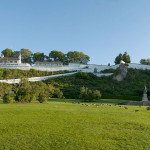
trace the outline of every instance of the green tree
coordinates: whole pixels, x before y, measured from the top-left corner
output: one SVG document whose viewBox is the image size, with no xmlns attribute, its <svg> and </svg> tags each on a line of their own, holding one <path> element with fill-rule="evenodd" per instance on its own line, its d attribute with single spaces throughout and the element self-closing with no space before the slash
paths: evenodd
<svg viewBox="0 0 150 150">
<path fill-rule="evenodd" d="M 122 55 L 122 60 L 126 63 L 131 63 L 130 55 L 126 52 Z"/>
<path fill-rule="evenodd" d="M 116 63 L 114 64 L 120 64 L 120 63 L 122 59 L 122 54 L 121 53 L 116 57 L 114 62 Z"/>
<path fill-rule="evenodd" d="M 150 59 L 141 59 L 140 62 L 141 64 L 146 65 L 150 65 Z"/>
<path fill-rule="evenodd" d="M 13 50 L 8 48 L 7 48 L 3 50 L 2 53 L 4 56 L 5 57 L 12 57 L 13 55 Z"/>
<path fill-rule="evenodd" d="M 54 59 L 54 61 L 59 61 L 63 62 L 65 55 L 63 52 L 57 50 L 53 50 L 49 53 L 49 57 Z"/>
<path fill-rule="evenodd" d="M 32 51 L 28 49 L 24 49 L 24 48 L 20 50 L 22 58 L 22 61 L 25 63 L 31 63 L 31 59 Z"/>
<path fill-rule="evenodd" d="M 130 55 L 126 52 L 123 53 L 125 54 L 121 54 L 121 53 L 116 57 L 114 62 L 116 63 L 114 64 L 120 64 L 121 60 L 122 60 L 126 63 L 130 63 L 131 62 Z"/>
<path fill-rule="evenodd" d="M 91 102 L 95 100 L 97 100 L 101 98 L 101 94 L 100 91 L 96 90 L 92 90 L 87 88 L 88 87 L 81 87 L 80 89 L 80 93 L 79 98 L 83 100 L 85 102 Z"/>
<path fill-rule="evenodd" d="M 86 92 L 86 88 L 84 86 L 80 88 L 80 96 L 78 97 L 83 98 L 83 96 Z"/>
<path fill-rule="evenodd" d="M 38 61 L 43 62 L 45 57 L 44 53 L 38 52 L 37 52 L 33 54 L 33 58 L 34 62 Z"/>
<path fill-rule="evenodd" d="M 54 92 L 54 87 L 52 85 L 48 85 L 43 82 L 36 82 L 32 84 L 32 95 L 33 93 L 36 98 L 36 100 L 37 100 L 41 103 L 47 101 L 49 97 L 52 97 Z"/>
<path fill-rule="evenodd" d="M 39 93 L 38 99 L 37 100 L 41 103 L 46 102 L 47 101 L 49 97 L 48 98 L 48 94 L 43 91 L 44 92 Z"/>
<path fill-rule="evenodd" d="M 87 63 L 89 60 L 90 62 L 90 57 L 82 52 L 74 51 L 69 51 L 67 54 L 67 55 L 69 62 L 76 63 L 88 64 Z"/>
<path fill-rule="evenodd" d="M 63 98 L 63 93 L 59 88 L 55 88 L 54 90 L 53 97 L 56 98 Z"/>
<path fill-rule="evenodd" d="M 10 92 L 6 94 L 3 96 L 3 103 L 13 103 L 15 100 L 15 94 L 12 92 Z"/>
<path fill-rule="evenodd" d="M 25 79 L 22 79 L 18 86 L 16 93 L 17 101 L 22 102 L 31 102 L 32 87 L 29 81 Z"/>
<path fill-rule="evenodd" d="M 0 97 L 2 97 L 6 94 L 11 92 L 12 90 L 12 85 L 4 83 L 0 83 Z"/>
<path fill-rule="evenodd" d="M 100 91 L 96 90 L 94 90 L 92 94 L 93 94 L 93 99 L 97 99 L 96 100 L 101 98 L 101 94 Z"/>
<path fill-rule="evenodd" d="M 18 58 L 20 54 L 20 51 L 14 51 L 12 56 L 15 58 Z"/>
<path fill-rule="evenodd" d="M 90 61 L 90 57 L 89 56 L 84 54 L 82 59 L 81 63 L 86 64 Z"/>
</svg>

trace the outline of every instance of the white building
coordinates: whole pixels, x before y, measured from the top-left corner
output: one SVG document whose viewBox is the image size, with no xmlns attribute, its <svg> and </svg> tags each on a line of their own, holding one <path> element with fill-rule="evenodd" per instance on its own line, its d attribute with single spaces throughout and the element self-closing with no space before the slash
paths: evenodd
<svg viewBox="0 0 150 150">
<path fill-rule="evenodd" d="M 16 69 L 20 69 L 27 70 L 31 68 L 30 64 L 26 63 L 22 63 L 21 60 L 21 56 L 20 54 L 18 58 L 10 57 L 1 57 L 0 60 L 0 68 Z"/>
<path fill-rule="evenodd" d="M 54 61 L 50 62 L 46 61 L 41 62 L 37 61 L 36 63 L 35 61 L 35 66 L 48 67 L 63 67 L 63 63 L 59 61 L 55 62 Z"/>
</svg>

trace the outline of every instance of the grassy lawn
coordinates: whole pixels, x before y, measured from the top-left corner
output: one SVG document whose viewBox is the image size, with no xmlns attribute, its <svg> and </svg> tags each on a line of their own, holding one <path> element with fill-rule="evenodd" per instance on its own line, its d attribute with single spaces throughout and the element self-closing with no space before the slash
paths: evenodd
<svg viewBox="0 0 150 150">
<path fill-rule="evenodd" d="M 73 150 L 129 150 L 150 150 L 150 111 L 146 111 L 146 107 L 130 106 L 126 107 L 122 106 L 97 103 L 99 104 L 79 104 L 60 102 L 50 102 L 47 104 L 0 104 L 0 149 L 17 150 Z"/>
</svg>

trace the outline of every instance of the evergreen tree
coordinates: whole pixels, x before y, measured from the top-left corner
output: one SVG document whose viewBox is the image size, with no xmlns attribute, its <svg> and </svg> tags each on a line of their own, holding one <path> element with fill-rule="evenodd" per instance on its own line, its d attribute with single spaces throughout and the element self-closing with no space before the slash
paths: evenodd
<svg viewBox="0 0 150 150">
<path fill-rule="evenodd" d="M 114 64 L 120 64 L 120 63 L 122 59 L 122 54 L 121 53 L 116 57 L 114 62 L 116 63 Z"/>
<path fill-rule="evenodd" d="M 114 64 L 120 64 L 120 63 L 122 59 L 125 63 L 129 64 L 127 63 L 131 63 L 130 55 L 126 52 L 123 53 L 125 54 L 121 54 L 121 53 L 116 57 L 114 62 L 116 63 Z"/>
</svg>

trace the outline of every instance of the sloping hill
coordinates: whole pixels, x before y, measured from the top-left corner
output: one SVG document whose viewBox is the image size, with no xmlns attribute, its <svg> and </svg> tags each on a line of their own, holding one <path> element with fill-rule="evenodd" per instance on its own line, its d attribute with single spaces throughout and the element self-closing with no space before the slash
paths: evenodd
<svg viewBox="0 0 150 150">
<path fill-rule="evenodd" d="M 114 81 L 112 78 L 112 76 L 108 77 L 98 77 L 94 75 L 91 73 L 78 73 L 74 75 L 66 77 L 60 77 L 52 79 L 47 80 L 46 83 L 49 83 L 63 90 L 64 96 L 67 98 L 78 98 L 79 96 L 80 87 L 84 86 L 89 88 L 92 89 L 96 89 L 101 91 L 102 93 L 102 98 L 111 98 L 118 99 L 137 100 L 141 100 L 142 95 L 143 91 L 144 85 L 147 85 L 148 89 L 150 89 L 150 70 L 141 70 L 133 69 L 129 68 L 128 71 L 127 78 L 123 81 L 122 82 Z M 148 92 L 148 96 L 150 93 L 150 92 Z"/>
</svg>

